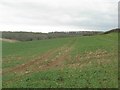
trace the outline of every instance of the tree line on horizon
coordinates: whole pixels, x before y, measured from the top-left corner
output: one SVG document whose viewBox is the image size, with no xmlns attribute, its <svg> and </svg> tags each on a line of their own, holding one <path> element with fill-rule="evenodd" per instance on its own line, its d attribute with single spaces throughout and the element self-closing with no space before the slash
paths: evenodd
<svg viewBox="0 0 120 90">
<path fill-rule="evenodd" d="M 2 38 L 8 39 L 12 39 L 21 41 L 25 41 L 40 40 L 46 39 L 57 38 L 67 37 L 80 36 L 90 36 L 98 34 L 102 34 L 104 32 L 100 31 L 77 31 L 63 32 L 51 32 L 47 33 L 37 32 L 26 32 L 18 31 L 20 32 L 7 31 L 3 31 L 2 34 Z"/>
</svg>

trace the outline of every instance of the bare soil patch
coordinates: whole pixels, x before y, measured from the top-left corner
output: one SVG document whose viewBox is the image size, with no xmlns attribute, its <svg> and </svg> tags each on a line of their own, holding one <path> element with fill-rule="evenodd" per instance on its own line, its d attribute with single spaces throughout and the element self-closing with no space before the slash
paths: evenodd
<svg viewBox="0 0 120 90">
<path fill-rule="evenodd" d="M 0 38 L 0 41 L 11 42 L 9 43 L 20 42 L 18 40 L 8 39 L 6 39 Z"/>
<path fill-rule="evenodd" d="M 89 51 L 91 52 L 87 52 L 83 54 L 79 54 L 74 57 L 74 61 L 70 59 L 70 60 L 67 66 L 70 67 L 76 67 L 74 68 L 79 67 L 87 66 L 87 65 L 92 63 L 92 60 L 94 62 L 95 61 L 99 64 L 104 64 L 105 62 L 105 64 L 109 62 L 110 61 L 105 59 L 107 58 L 113 55 L 113 54 L 108 52 L 105 50 L 99 50 L 101 49 L 94 51 L 96 52 Z"/>
</svg>

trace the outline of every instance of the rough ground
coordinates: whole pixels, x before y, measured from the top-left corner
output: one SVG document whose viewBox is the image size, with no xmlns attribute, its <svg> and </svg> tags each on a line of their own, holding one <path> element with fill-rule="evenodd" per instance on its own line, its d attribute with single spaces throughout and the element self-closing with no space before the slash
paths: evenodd
<svg viewBox="0 0 120 90">
<path fill-rule="evenodd" d="M 60 39 L 56 39 L 31 42 L 26 42 L 21 44 L 19 43 L 9 43 L 3 42 L 4 46 L 4 50 L 5 52 L 3 57 L 4 61 L 3 72 L 2 71 L 3 77 L 3 87 L 21 87 L 25 88 L 29 87 L 55 87 L 62 88 L 60 87 L 70 88 L 68 87 L 92 88 L 92 87 L 96 88 L 105 87 L 103 88 L 111 87 L 115 87 L 119 86 L 117 85 L 118 79 L 117 81 L 118 75 L 117 71 L 118 65 L 117 58 L 118 54 L 117 52 L 118 48 L 115 46 L 119 46 L 117 44 L 117 38 L 116 34 L 110 34 L 112 35 L 93 36 L 87 37 L 89 36 L 82 37 L 68 38 Z M 61 42 L 58 41 L 61 40 Z"/>
<path fill-rule="evenodd" d="M 64 60 L 68 60 L 69 58 L 69 54 L 73 47 L 73 43 L 74 44 L 76 40 L 73 40 L 68 43 L 56 49 L 54 49 L 50 50 L 43 54 L 39 57 L 37 57 L 33 60 L 31 60 L 28 62 L 21 65 L 18 65 L 14 67 L 7 69 L 9 70 L 4 70 L 3 72 L 3 76 L 5 74 L 11 73 L 10 72 L 23 74 L 27 74 L 32 72 L 44 70 L 52 68 L 55 68 L 60 66 L 63 65 L 64 61 Z"/>
</svg>

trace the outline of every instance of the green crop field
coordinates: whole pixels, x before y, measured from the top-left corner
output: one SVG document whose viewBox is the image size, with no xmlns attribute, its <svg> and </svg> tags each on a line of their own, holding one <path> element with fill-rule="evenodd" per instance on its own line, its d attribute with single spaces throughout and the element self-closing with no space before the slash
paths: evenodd
<svg viewBox="0 0 120 90">
<path fill-rule="evenodd" d="M 75 88 L 117 88 L 118 86 L 118 34 L 116 33 L 112 33 L 108 34 L 91 36 L 81 36 L 65 38 L 61 38 L 42 40 L 35 41 L 17 42 L 12 43 L 3 41 L 2 45 L 3 45 L 2 49 L 3 49 L 2 53 L 3 55 L 2 59 L 3 79 L 2 84 L 3 88 Z"/>
</svg>

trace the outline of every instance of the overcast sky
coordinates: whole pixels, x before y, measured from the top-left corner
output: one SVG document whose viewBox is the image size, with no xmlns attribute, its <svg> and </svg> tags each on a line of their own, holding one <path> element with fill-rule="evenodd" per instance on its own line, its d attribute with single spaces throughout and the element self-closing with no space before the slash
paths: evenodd
<svg viewBox="0 0 120 90">
<path fill-rule="evenodd" d="M 118 26 L 118 2 L 120 0 L 0 0 L 0 31 L 27 31 L 42 32 L 61 31 L 71 31 L 90 30 L 109 30 L 113 28 L 117 28 Z"/>
</svg>

